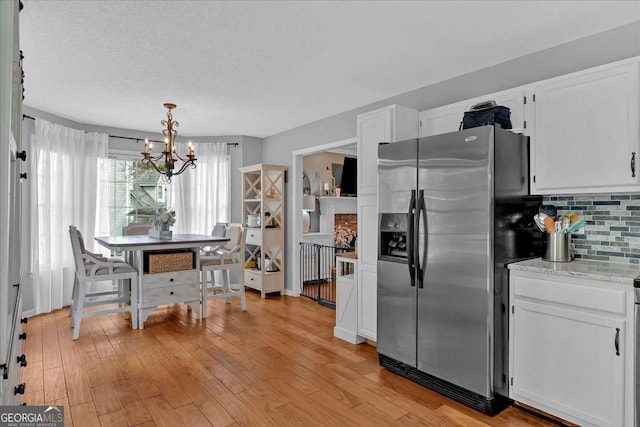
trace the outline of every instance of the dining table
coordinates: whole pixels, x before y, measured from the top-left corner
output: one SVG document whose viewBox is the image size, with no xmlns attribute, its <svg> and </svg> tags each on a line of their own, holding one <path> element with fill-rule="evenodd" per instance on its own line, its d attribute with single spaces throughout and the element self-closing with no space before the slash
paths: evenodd
<svg viewBox="0 0 640 427">
<path fill-rule="evenodd" d="M 160 239 L 145 235 L 113 236 L 99 236 L 94 239 L 101 245 L 113 251 L 123 251 L 126 259 L 138 271 L 137 290 L 137 301 L 130 302 L 136 306 L 135 312 L 139 329 L 144 329 L 144 323 L 151 312 L 161 305 L 181 303 L 186 303 L 192 310 L 197 318 L 201 318 L 202 291 L 200 284 L 200 252 L 203 247 L 216 246 L 229 242 L 229 238 L 198 234 L 173 234 L 170 240 Z M 168 267 L 171 271 L 164 271 L 161 264 L 160 272 L 154 272 L 150 265 L 152 260 L 160 260 L 169 255 L 175 255 L 183 258 L 187 257 L 189 261 L 175 268 Z"/>
</svg>

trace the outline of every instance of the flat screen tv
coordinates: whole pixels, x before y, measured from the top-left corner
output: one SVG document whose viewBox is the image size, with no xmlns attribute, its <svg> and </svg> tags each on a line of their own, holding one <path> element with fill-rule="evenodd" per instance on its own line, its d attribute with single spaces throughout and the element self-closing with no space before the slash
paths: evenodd
<svg viewBox="0 0 640 427">
<path fill-rule="evenodd" d="M 357 158 L 345 157 L 343 163 L 341 183 L 341 196 L 357 196 Z"/>
</svg>

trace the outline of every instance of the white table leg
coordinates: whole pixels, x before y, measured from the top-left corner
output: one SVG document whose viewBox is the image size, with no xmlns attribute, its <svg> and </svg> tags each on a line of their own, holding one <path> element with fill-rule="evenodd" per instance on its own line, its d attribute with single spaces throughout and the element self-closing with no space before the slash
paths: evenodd
<svg viewBox="0 0 640 427">
<path fill-rule="evenodd" d="M 143 299 L 144 295 L 144 283 L 143 276 L 144 278 L 143 251 L 141 250 L 136 250 L 131 254 L 134 258 L 135 266 L 138 271 L 137 292 L 135 304 L 135 311 L 137 318 L 136 324 L 139 329 L 144 329 L 144 320 L 146 320 L 146 316 L 142 318 L 142 314 L 140 312 L 140 304 Z"/>
</svg>

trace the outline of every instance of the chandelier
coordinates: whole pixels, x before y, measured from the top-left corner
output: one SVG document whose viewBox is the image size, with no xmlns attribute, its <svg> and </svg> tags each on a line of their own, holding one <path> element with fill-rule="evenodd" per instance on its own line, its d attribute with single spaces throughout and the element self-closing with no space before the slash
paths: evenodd
<svg viewBox="0 0 640 427">
<path fill-rule="evenodd" d="M 164 138 L 164 149 L 156 158 L 152 154 L 152 143 L 146 138 L 142 161 L 143 164 L 151 165 L 158 173 L 165 175 L 170 182 L 172 176 L 181 174 L 189 166 L 196 168 L 195 160 L 196 162 L 195 151 L 190 140 L 188 144 L 188 152 L 186 155 L 187 159 L 183 158 L 177 153 L 175 145 L 178 132 L 175 128 L 179 127 L 179 123 L 173 120 L 171 110 L 176 108 L 176 104 L 169 103 L 165 103 L 164 107 L 168 109 L 166 120 L 162 120 L 161 124 L 167 128 L 162 131 Z M 178 160 L 184 162 L 178 171 L 174 173 Z M 161 161 L 164 158 L 164 165 L 158 166 L 157 162 Z"/>
</svg>

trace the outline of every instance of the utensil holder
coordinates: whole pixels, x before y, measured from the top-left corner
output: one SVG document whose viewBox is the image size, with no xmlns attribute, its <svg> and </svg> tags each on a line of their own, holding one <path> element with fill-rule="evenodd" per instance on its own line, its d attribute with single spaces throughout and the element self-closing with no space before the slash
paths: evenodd
<svg viewBox="0 0 640 427">
<path fill-rule="evenodd" d="M 559 262 L 570 262 L 575 258 L 571 244 L 571 233 L 546 233 L 546 251 L 542 258 L 544 261 Z"/>
</svg>

